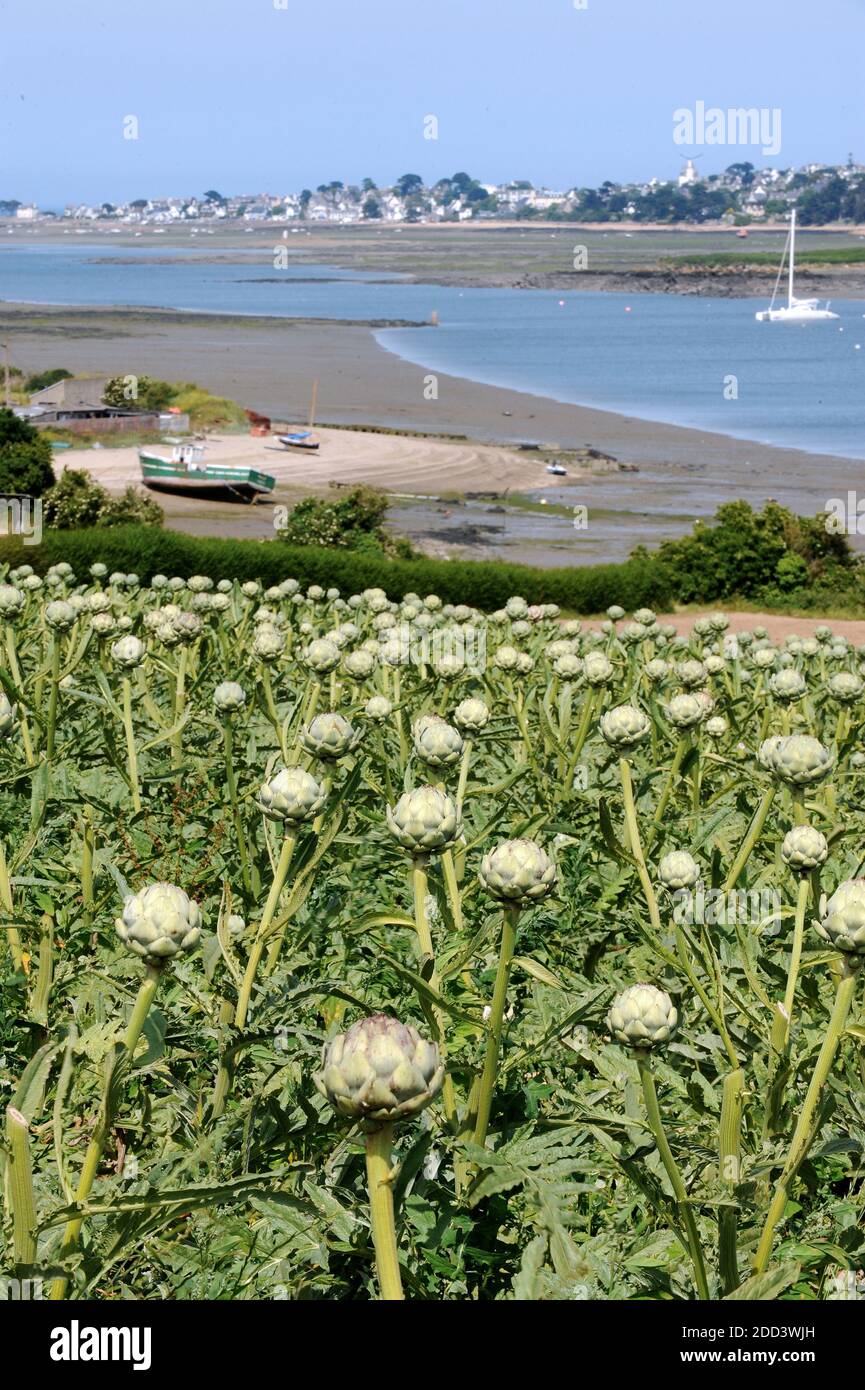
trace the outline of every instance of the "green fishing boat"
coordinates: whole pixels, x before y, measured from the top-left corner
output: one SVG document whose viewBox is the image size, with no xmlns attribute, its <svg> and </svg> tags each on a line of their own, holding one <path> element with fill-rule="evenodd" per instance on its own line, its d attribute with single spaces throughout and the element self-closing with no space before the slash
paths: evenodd
<svg viewBox="0 0 865 1390">
<path fill-rule="evenodd" d="M 202 445 L 184 443 L 174 445 L 168 456 L 146 449 L 139 450 L 142 480 L 150 489 L 182 495 L 206 496 L 219 500 L 230 500 L 250 502 L 273 491 L 276 481 L 274 477 L 249 467 L 206 461 Z"/>
</svg>

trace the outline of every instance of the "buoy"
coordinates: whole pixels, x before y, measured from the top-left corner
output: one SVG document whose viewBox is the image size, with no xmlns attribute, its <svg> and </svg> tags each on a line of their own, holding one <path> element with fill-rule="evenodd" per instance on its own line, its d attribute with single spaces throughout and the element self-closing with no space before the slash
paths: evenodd
<svg viewBox="0 0 865 1390">
<path fill-rule="evenodd" d="M 627 306 L 626 305 L 625 310 L 626 314 L 631 312 L 631 306 Z"/>
</svg>

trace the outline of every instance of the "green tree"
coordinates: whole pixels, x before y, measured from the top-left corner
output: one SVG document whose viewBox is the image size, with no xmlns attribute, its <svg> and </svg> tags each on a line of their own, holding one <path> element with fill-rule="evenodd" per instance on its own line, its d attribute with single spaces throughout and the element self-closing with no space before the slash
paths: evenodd
<svg viewBox="0 0 865 1390">
<path fill-rule="evenodd" d="M 25 381 L 25 390 L 30 394 L 43 390 L 61 380 L 71 378 L 73 374 L 65 368 L 53 368 L 31 376 Z"/>
<path fill-rule="evenodd" d="M 402 176 L 398 179 L 394 185 L 394 192 L 401 197 L 407 197 L 411 194 L 420 191 L 423 187 L 423 180 L 419 175 L 409 173 Z"/>
<path fill-rule="evenodd" d="M 107 381 L 103 394 L 103 403 L 108 406 L 128 410 L 161 411 L 171 404 L 177 388 L 171 383 L 141 375 L 128 374 L 114 377 Z"/>
<path fill-rule="evenodd" d="M 371 220 L 380 219 L 382 216 L 382 210 L 380 202 L 376 198 L 369 196 L 365 200 L 362 206 L 362 215 L 364 219 Z"/>
<path fill-rule="evenodd" d="M 51 443 L 31 425 L 7 409 L 0 409 L 0 494 L 22 494 L 39 498 L 54 482 Z"/>
</svg>

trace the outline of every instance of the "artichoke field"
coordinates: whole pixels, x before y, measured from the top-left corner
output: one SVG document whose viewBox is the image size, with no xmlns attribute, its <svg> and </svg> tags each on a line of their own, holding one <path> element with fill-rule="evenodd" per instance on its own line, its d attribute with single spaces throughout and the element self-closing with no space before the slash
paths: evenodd
<svg viewBox="0 0 865 1390">
<path fill-rule="evenodd" d="M 40 577 L 25 566 L 0 576 L 0 1085 L 4 1097 L 2 1275 L 38 1279 L 52 1299 L 582 1300 L 860 1297 L 865 1233 L 865 1024 L 858 970 L 865 955 L 865 654 L 826 628 L 776 647 L 761 629 L 732 636 L 724 614 L 699 619 L 687 638 L 646 611 L 611 609 L 598 631 L 517 597 L 491 616 L 428 597 L 259 584 L 72 570 L 61 563 Z"/>
</svg>

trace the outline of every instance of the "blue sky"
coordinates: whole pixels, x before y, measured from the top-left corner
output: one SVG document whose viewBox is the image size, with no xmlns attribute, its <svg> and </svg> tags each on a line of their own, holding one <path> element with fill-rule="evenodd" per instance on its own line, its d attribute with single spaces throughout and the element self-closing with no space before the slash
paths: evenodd
<svg viewBox="0 0 865 1390">
<path fill-rule="evenodd" d="M 676 174 L 687 151 L 673 141 L 673 110 L 705 106 L 779 108 L 782 122 L 781 153 L 771 161 L 749 146 L 706 147 L 697 168 L 711 173 L 740 158 L 783 165 L 865 159 L 865 0 L 722 0 L 589 0 L 582 10 L 571 0 L 149 0 L 0 1 L 3 80 L 0 95 L 0 195 L 57 207 L 70 200 L 116 200 L 217 188 L 224 192 L 285 191 L 337 179 L 355 183 L 367 174 L 383 185 L 408 170 L 431 180 L 462 168 L 486 182 L 521 176 L 556 188 Z M 123 139 L 123 120 L 133 114 L 139 121 L 138 140 Z M 424 117 L 438 118 L 438 140 L 424 139 Z"/>
</svg>

